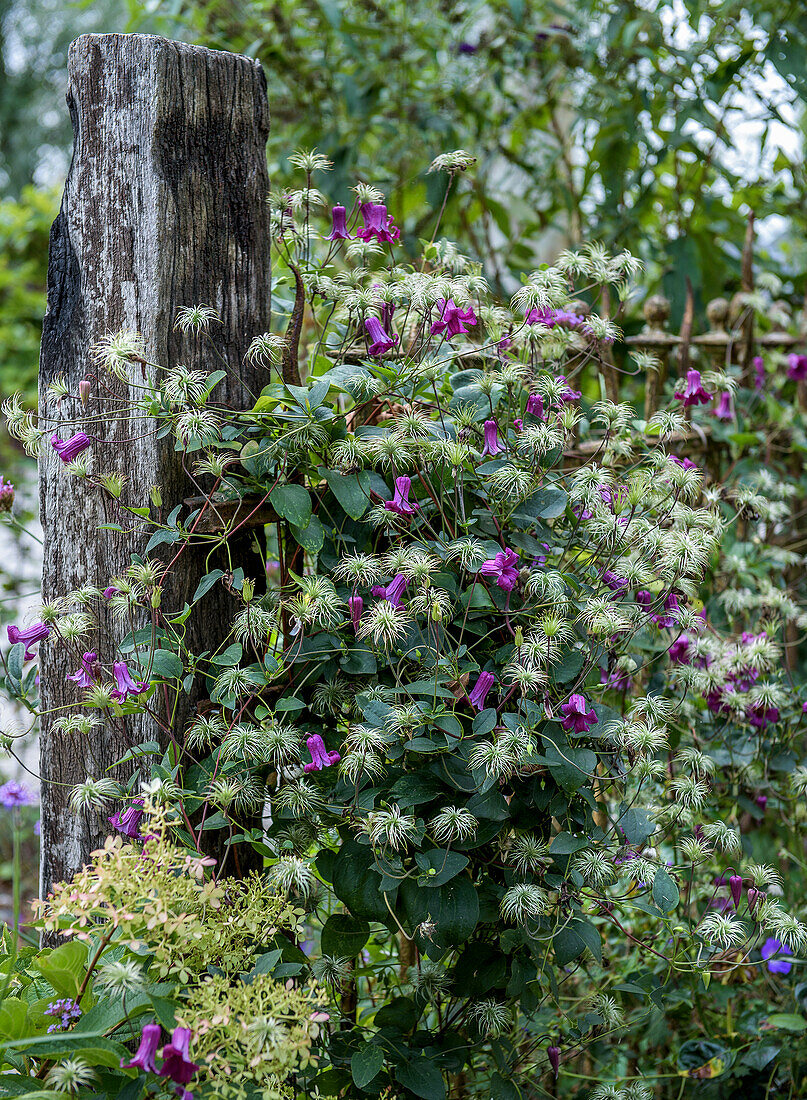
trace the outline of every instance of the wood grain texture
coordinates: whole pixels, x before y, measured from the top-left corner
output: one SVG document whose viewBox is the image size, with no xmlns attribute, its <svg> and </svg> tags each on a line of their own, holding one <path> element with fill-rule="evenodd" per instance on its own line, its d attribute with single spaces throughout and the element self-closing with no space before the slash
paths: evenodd
<svg viewBox="0 0 807 1100">
<path fill-rule="evenodd" d="M 70 48 L 68 102 L 75 134 L 74 157 L 51 238 L 47 306 L 40 361 L 40 411 L 51 425 L 78 417 L 82 407 L 68 399 L 59 408 L 46 386 L 61 376 L 75 395 L 82 377 L 93 381 L 88 415 L 105 409 L 105 421 L 91 425 L 93 470 L 125 475 L 124 500 L 133 507 L 146 504 L 150 485 L 161 486 L 164 513 L 199 490 L 188 481 L 171 439 L 157 441 L 152 420 L 130 421 L 116 414 L 136 393 L 131 384 L 142 380 L 140 367 L 132 367 L 129 385 L 97 372 L 89 352 L 95 341 L 122 328 L 141 334 L 149 360 L 170 366 L 182 363 L 210 371 L 226 365 L 229 374 L 214 395 L 232 407 L 248 407 L 267 380 L 264 369 L 244 366 L 243 357 L 250 340 L 270 327 L 270 248 L 265 149 L 269 120 L 264 74 L 254 60 L 150 36 L 110 34 L 81 36 Z M 42 868 L 42 889 L 73 874 L 109 831 L 104 816 L 69 810 L 69 791 L 88 774 L 98 777 L 125 751 L 127 740 L 157 739 L 157 726 L 147 718 L 128 718 L 126 733 L 107 722 L 90 743 L 53 730 L 54 710 L 75 708 L 81 694 L 65 676 L 77 668 L 81 649 L 95 649 L 110 667 L 115 642 L 129 629 L 103 612 L 97 636 L 72 652 L 50 640 L 41 646 Z M 143 554 L 149 532 L 130 523 L 127 533 L 96 530 L 99 523 L 121 521 L 117 504 L 66 473 L 54 450 L 46 444 L 40 466 L 40 502 L 44 537 L 43 599 L 48 602 L 86 583 L 105 588 L 109 577 L 123 573 L 134 552 Z M 223 586 L 214 588 L 189 622 L 191 650 L 210 650 L 227 630 L 234 604 Z M 216 307 L 224 323 L 211 329 L 223 363 L 206 342 L 173 330 L 177 308 L 199 304 Z M 180 611 L 205 571 L 203 558 L 185 553 L 182 567 L 163 592 L 163 612 Z"/>
</svg>

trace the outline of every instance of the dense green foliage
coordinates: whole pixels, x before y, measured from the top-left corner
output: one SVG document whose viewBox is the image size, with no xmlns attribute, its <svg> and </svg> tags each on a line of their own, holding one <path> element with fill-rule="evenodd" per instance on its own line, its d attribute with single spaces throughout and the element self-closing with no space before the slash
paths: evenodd
<svg viewBox="0 0 807 1100">
<path fill-rule="evenodd" d="M 484 260 L 486 274 L 500 291 L 512 292 L 514 279 L 567 246 L 596 238 L 608 249 L 628 248 L 644 260 L 651 289 L 663 284 L 680 318 L 687 274 L 700 302 L 739 283 L 738 250 L 749 210 L 760 220 L 774 214 L 766 232 L 766 263 L 796 279 L 796 290 L 803 293 L 805 183 L 799 121 L 807 96 L 807 15 L 799 2 L 686 0 L 678 5 L 634 0 L 393 0 L 381 4 L 356 0 L 252 0 L 235 7 L 225 0 L 179 5 L 187 21 L 182 32 L 196 42 L 255 55 L 265 64 L 273 122 L 269 147 L 273 184 L 279 189 L 290 184 L 286 158 L 291 147 L 318 147 L 336 167 L 325 188 L 333 202 L 358 178 L 381 187 L 414 252 L 425 198 L 432 204 L 438 191 L 422 169 L 437 154 L 456 147 L 469 149 L 480 161 L 471 178 L 460 181 L 446 211 L 445 230 Z"/>
<path fill-rule="evenodd" d="M 696 1078 L 726 1098 L 737 1089 L 795 1091 L 804 1075 L 804 983 L 797 982 L 807 934 L 800 917 L 807 764 L 798 646 L 805 626 L 801 518 L 805 486 L 785 456 L 805 447 L 797 386 L 807 361 L 774 351 L 754 363 L 756 383 L 733 362 L 670 379 L 653 420 L 641 419 L 641 388 L 631 382 L 621 405 L 595 398 L 619 331 L 598 310 L 623 295 L 637 268 L 633 257 L 590 246 L 532 274 L 507 306 L 494 300 L 477 264 L 441 237 L 408 262 L 377 192 L 363 186 L 330 235 L 316 212 L 321 155 L 294 155 L 304 186 L 275 204 L 276 309 L 288 311 L 288 332 L 257 335 L 248 354 L 267 369 L 267 383 L 252 411 L 236 414 L 215 402 L 220 374 L 154 366 L 144 384 L 137 334 L 112 334 L 97 346 L 97 364 L 127 386 L 134 416 L 161 420 L 204 491 L 202 508 L 166 510 L 94 463 L 89 439 L 78 434 L 63 470 L 106 498 L 121 524 L 142 524 L 142 555 L 41 610 L 37 638 L 75 653 L 76 709 L 59 717 L 65 732 L 92 739 L 96 725 L 146 713 L 156 734 L 133 752 L 151 763 L 150 779 L 130 770 L 132 751 L 106 775 L 88 774 L 71 795 L 74 813 L 107 815 L 124 836 L 41 911 L 47 927 L 90 941 L 90 952 L 70 949 L 64 995 L 47 955 L 18 955 L 6 1067 L 61 1082 L 53 1056 L 71 1050 L 78 1096 L 114 1095 L 123 1083 L 114 1066 L 138 1025 L 188 1028 L 194 1093 L 200 1097 L 305 1094 L 433 1099 L 544 1095 L 671 1099 Z M 199 517 L 239 501 L 272 507 L 276 518 L 256 532 L 260 558 L 232 559 L 238 514 L 223 532 L 205 534 Z M 190 652 L 185 624 L 216 585 L 225 585 L 235 601 L 231 632 L 214 651 Z M 170 606 L 171 575 L 196 546 L 211 562 L 190 606 Z M 35 676 L 25 669 L 25 637 L 10 636 L 5 689 L 36 708 Z M 43 1038 L 45 1004 L 89 990 L 85 1025 L 70 1017 L 56 1039 Z M 104 433 L 106 377 L 90 382 L 99 413 L 54 383 L 81 430 Z M 200 304 L 176 318 L 188 346 L 216 337 L 216 313 Z M 49 428 L 8 403 L 11 432 L 33 451 Z M 130 1100 L 166 1086 L 148 1060 L 125 1071 Z M 98 634 L 98 606 L 108 606 L 134 629 L 116 645 Z M 174 700 L 189 692 L 207 701 L 185 727 L 174 727 Z M 252 847 L 260 870 L 243 888 L 227 877 Z M 445 188 L 468 160 L 456 155 L 435 166 Z M 761 326 L 776 314 L 761 291 L 751 302 Z M 705 466 L 688 458 L 706 433 L 713 437 Z M 106 1003 L 124 980 L 137 1008 Z M 238 1037 L 267 1035 L 262 1060 Z M 218 835 L 221 866 L 198 860 Z M 224 914 L 198 902 L 223 888 Z M 295 269 L 302 278 L 294 299 L 283 297 Z M 762 444 L 776 476 L 753 460 Z M 578 294 L 592 303 L 585 319 L 571 301 Z"/>
</svg>

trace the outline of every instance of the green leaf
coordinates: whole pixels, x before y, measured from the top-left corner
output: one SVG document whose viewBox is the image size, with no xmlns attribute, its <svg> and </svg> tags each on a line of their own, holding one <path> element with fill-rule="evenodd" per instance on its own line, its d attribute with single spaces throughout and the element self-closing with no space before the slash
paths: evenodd
<svg viewBox="0 0 807 1100">
<path fill-rule="evenodd" d="M 665 915 L 675 909 L 678 904 L 680 895 L 677 885 L 664 868 L 659 868 L 654 877 L 652 892 L 654 902 Z"/>
<path fill-rule="evenodd" d="M 178 679 L 182 677 L 183 671 L 183 663 L 177 654 L 172 651 L 165 649 L 158 649 L 153 652 L 152 659 L 152 675 L 161 677 L 165 679 Z"/>
<path fill-rule="evenodd" d="M 389 919 L 389 912 L 379 889 L 381 877 L 374 867 L 372 853 L 368 847 L 360 845 L 352 840 L 344 842 L 334 863 L 332 886 L 337 897 L 345 904 L 354 916 L 368 920 L 373 920 L 386 923 Z"/>
<path fill-rule="evenodd" d="M 384 1063 L 384 1052 L 380 1046 L 369 1043 L 354 1053 L 351 1059 L 351 1071 L 354 1082 L 358 1088 L 363 1088 L 371 1082 L 379 1073 Z"/>
<path fill-rule="evenodd" d="M 234 667 L 239 663 L 243 656 L 243 648 L 241 644 L 236 642 L 227 647 L 221 654 L 214 656 L 210 658 L 210 663 L 222 667 Z"/>
<path fill-rule="evenodd" d="M 489 708 L 478 713 L 474 716 L 472 724 L 472 730 L 474 735 L 481 736 L 490 732 L 495 728 L 497 721 L 497 710 Z"/>
<path fill-rule="evenodd" d="M 367 921 L 355 917 L 346 913 L 333 913 L 327 920 L 322 930 L 321 943 L 322 953 L 332 956 L 343 956 L 349 958 L 355 958 L 366 944 L 370 933 L 370 927 Z"/>
<path fill-rule="evenodd" d="M 397 1066 L 395 1074 L 397 1081 L 423 1100 L 445 1100 L 445 1087 L 442 1075 L 436 1064 L 423 1055 Z"/>
<path fill-rule="evenodd" d="M 419 852 L 415 854 L 415 860 L 422 872 L 418 879 L 418 884 L 431 888 L 441 886 L 465 869 L 468 864 L 468 857 L 458 852 L 454 852 L 438 849 L 433 849 L 426 852 Z"/>
<path fill-rule="evenodd" d="M 301 528 L 292 523 L 290 527 L 291 532 L 298 544 L 310 554 L 317 554 L 321 549 L 324 543 L 324 528 L 317 516 L 311 516 L 307 525 Z"/>
<path fill-rule="evenodd" d="M 553 944 L 557 965 L 563 966 L 577 958 L 588 948 L 598 963 L 602 961 L 601 939 L 598 931 L 592 924 L 586 921 L 575 919 L 567 927 L 560 930 L 553 938 Z"/>
<path fill-rule="evenodd" d="M 547 762 L 553 777 L 568 793 L 573 793 L 583 786 L 590 782 L 597 765 L 597 757 L 591 750 L 583 748 L 573 748 L 567 745 L 557 746 L 545 737 L 544 742 Z"/>
<path fill-rule="evenodd" d="M 64 996 L 75 998 L 85 974 L 88 949 L 86 944 L 77 940 L 73 940 L 47 952 L 40 954 L 36 961 L 36 965 L 42 974 L 58 992 Z"/>
<path fill-rule="evenodd" d="M 312 511 L 311 500 L 308 490 L 301 485 L 293 484 L 276 486 L 269 494 L 269 502 L 278 515 L 286 519 L 295 526 L 302 529 L 307 527 L 311 519 Z"/>
<path fill-rule="evenodd" d="M 17 997 L 6 997 L 0 1005 L 0 1038 L 12 1040 L 25 1036 L 28 1031 L 28 1005 Z"/>
<path fill-rule="evenodd" d="M 807 1019 L 800 1015 L 787 1013 L 775 1013 L 767 1017 L 767 1025 L 772 1028 L 784 1030 L 792 1032 L 801 1032 L 807 1030 Z"/>
<path fill-rule="evenodd" d="M 24 662 L 25 644 L 20 641 L 11 646 L 7 658 L 7 666 L 9 675 L 19 685 L 22 679 Z"/>
<path fill-rule="evenodd" d="M 203 576 L 198 585 L 192 601 L 194 603 L 201 599 L 217 582 L 224 574 L 222 569 L 215 569 Z"/>
<path fill-rule="evenodd" d="M 325 480 L 344 511 L 350 518 L 358 520 L 363 516 L 370 504 L 370 474 L 366 471 L 348 475 L 328 470 L 324 467 L 320 467 L 318 471 Z"/>
<path fill-rule="evenodd" d="M 567 856 L 575 853 L 587 847 L 590 841 L 585 837 L 574 837 L 571 833 L 563 832 L 553 838 L 549 848 L 551 856 Z"/>
</svg>

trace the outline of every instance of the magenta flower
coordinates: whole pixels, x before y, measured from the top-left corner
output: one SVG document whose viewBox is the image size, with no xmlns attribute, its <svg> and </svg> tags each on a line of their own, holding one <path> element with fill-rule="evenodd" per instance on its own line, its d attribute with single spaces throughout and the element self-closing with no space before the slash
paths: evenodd
<svg viewBox="0 0 807 1100">
<path fill-rule="evenodd" d="M 339 762 L 341 758 L 339 753 L 335 751 L 327 751 L 323 739 L 319 734 L 314 734 L 307 738 L 307 745 L 313 761 L 304 766 L 304 772 L 320 771 Z"/>
<path fill-rule="evenodd" d="M 130 838 L 140 837 L 140 822 L 144 812 L 142 808 L 144 804 L 143 799 L 135 799 L 130 807 L 123 812 L 119 811 L 107 819 L 117 831 Z"/>
<path fill-rule="evenodd" d="M 677 595 L 671 591 L 667 596 L 664 602 L 664 610 L 668 612 L 674 612 L 680 610 L 680 606 Z M 669 628 L 675 625 L 675 620 L 672 615 L 664 614 L 656 614 L 651 617 L 661 627 Z"/>
<path fill-rule="evenodd" d="M 720 395 L 717 407 L 711 411 L 711 415 L 722 421 L 734 421 L 734 413 L 732 405 L 731 395 L 727 390 Z"/>
<path fill-rule="evenodd" d="M 379 357 L 384 354 L 396 345 L 398 341 L 398 336 L 390 337 L 385 331 L 379 319 L 372 317 L 365 320 L 365 326 L 368 332 L 371 342 L 368 347 L 368 355 L 371 357 Z"/>
<path fill-rule="evenodd" d="M 627 692 L 631 687 L 633 683 L 632 677 L 624 670 L 618 667 L 614 667 L 610 672 L 605 668 L 600 668 L 600 683 L 606 687 L 618 692 Z"/>
<path fill-rule="evenodd" d="M 431 335 L 439 335 L 445 333 L 447 340 L 456 335 L 464 335 L 468 330 L 465 326 L 473 327 L 478 323 L 478 319 L 471 306 L 464 310 L 455 304 L 454 299 L 438 299 L 436 303 L 440 311 L 440 319 L 431 325 Z"/>
<path fill-rule="evenodd" d="M 481 712 L 485 707 L 486 697 L 496 681 L 493 674 L 484 671 L 479 674 L 475 685 L 469 694 L 468 699 L 471 704 L 476 710 Z"/>
<path fill-rule="evenodd" d="M 8 781 L 0 787 L 0 805 L 7 809 L 11 809 L 20 806 L 36 804 L 37 799 L 36 795 L 28 787 L 16 781 Z"/>
<path fill-rule="evenodd" d="M 779 708 L 773 707 L 766 707 L 764 704 L 758 703 L 748 709 L 746 715 L 750 724 L 759 729 L 764 730 L 768 724 L 774 724 L 779 720 L 780 716 Z"/>
<path fill-rule="evenodd" d="M 116 683 L 116 689 L 111 692 L 113 700 L 121 702 L 129 695 L 138 695 L 147 691 L 149 685 L 145 682 L 135 682 L 133 679 L 126 663 L 122 661 L 113 663 L 113 673 Z"/>
<path fill-rule="evenodd" d="M 735 875 L 730 876 L 728 881 L 731 895 L 735 909 L 739 909 L 740 902 L 742 898 L 742 889 L 743 881 L 741 876 L 735 874 Z"/>
<path fill-rule="evenodd" d="M 681 391 L 676 391 L 674 395 L 677 399 L 682 400 L 684 407 L 688 407 L 700 404 L 710 404 L 711 398 L 702 386 L 701 373 L 697 370 L 688 370 L 685 388 Z"/>
<path fill-rule="evenodd" d="M 687 634 L 683 634 L 673 642 L 668 649 L 668 653 L 671 663 L 676 664 L 685 664 L 689 663 L 687 658 L 690 645 L 690 641 Z"/>
<path fill-rule="evenodd" d="M 804 380 L 807 376 L 807 355 L 800 355 L 792 352 L 788 357 L 788 365 L 787 374 L 788 378 L 799 381 Z"/>
<path fill-rule="evenodd" d="M 698 469 L 697 464 L 688 458 L 687 457 L 681 458 L 674 456 L 670 456 L 674 462 L 675 462 L 684 469 Z"/>
<path fill-rule="evenodd" d="M 517 432 L 521 432 L 523 428 L 523 420 L 520 418 L 516 418 L 513 423 L 514 430 Z"/>
<path fill-rule="evenodd" d="M 559 1074 L 560 1054 L 560 1048 L 555 1045 L 550 1045 L 547 1049 L 547 1056 L 555 1079 L 557 1079 Z"/>
<path fill-rule="evenodd" d="M 347 215 L 345 206 L 337 205 L 332 208 L 332 232 L 325 238 L 329 240 L 342 240 L 351 239 L 350 234 L 347 229 L 346 220 Z"/>
<path fill-rule="evenodd" d="M 5 482 L 0 475 L 0 512 L 7 512 L 11 511 L 15 496 L 15 488 L 13 484 L 9 482 Z"/>
<path fill-rule="evenodd" d="M 561 706 L 560 710 L 564 717 L 560 723 L 565 730 L 577 733 L 587 733 L 590 727 L 598 723 L 597 714 L 592 709 L 587 711 L 587 702 L 582 694 L 571 694 L 569 701 Z"/>
<path fill-rule="evenodd" d="M 392 216 L 387 214 L 386 205 L 380 204 L 367 203 L 361 205 L 360 209 L 364 222 L 364 226 L 358 229 L 356 233 L 357 238 L 367 241 L 374 238 L 383 243 L 392 243 L 400 238 L 400 231 L 394 224 Z"/>
<path fill-rule="evenodd" d="M 544 406 L 542 396 L 533 394 L 528 397 L 526 408 L 526 412 L 540 419 L 544 420 Z"/>
<path fill-rule="evenodd" d="M 76 682 L 79 687 L 84 688 L 88 688 L 92 687 L 97 677 L 98 671 L 98 665 L 97 654 L 94 652 L 85 652 L 82 657 L 81 662 L 81 667 L 74 673 L 67 676 L 67 679 Z"/>
<path fill-rule="evenodd" d="M 22 630 L 15 625 L 9 625 L 6 630 L 9 641 L 13 644 L 23 643 L 25 646 L 24 661 L 32 660 L 35 655 L 30 647 L 47 638 L 50 633 L 50 629 L 44 622 L 38 622 Z"/>
<path fill-rule="evenodd" d="M 395 481 L 395 491 L 393 499 L 384 503 L 385 509 L 396 513 L 402 516 L 414 515 L 421 505 L 415 502 L 410 502 L 408 498 L 411 487 L 411 479 L 407 476 L 399 476 Z"/>
<path fill-rule="evenodd" d="M 582 391 L 576 391 L 572 390 L 567 381 L 566 377 L 561 375 L 558 380 L 564 382 L 566 388 L 560 395 L 560 400 L 564 403 L 568 403 L 580 399 L 582 395 Z"/>
<path fill-rule="evenodd" d="M 385 599 L 392 604 L 396 608 L 401 606 L 401 597 L 407 586 L 408 582 L 404 575 L 399 573 L 393 579 L 387 586 L 373 586 L 372 591 L 373 595 Z"/>
<path fill-rule="evenodd" d="M 765 389 L 766 375 L 764 359 L 760 356 L 755 356 L 752 361 L 755 373 L 755 390 L 760 391 Z"/>
<path fill-rule="evenodd" d="M 647 611 L 653 602 L 653 594 L 646 590 L 641 590 L 636 593 L 635 599 L 637 603 Z"/>
<path fill-rule="evenodd" d="M 103 590 L 103 595 L 105 599 L 110 599 L 115 596 L 119 594 L 118 588 L 114 586 L 110 586 Z"/>
<path fill-rule="evenodd" d="M 518 556 L 512 549 L 507 548 L 495 555 L 493 559 L 486 560 L 481 566 L 479 571 L 483 576 L 496 579 L 497 585 L 509 592 L 513 590 L 518 580 L 518 571 L 516 567 Z"/>
<path fill-rule="evenodd" d="M 355 595 L 348 598 L 348 605 L 354 630 L 358 631 L 361 615 L 363 610 L 364 602 L 361 596 Z"/>
<path fill-rule="evenodd" d="M 495 420 L 491 419 L 484 422 L 484 444 L 481 453 L 482 457 L 487 456 L 494 456 L 500 453 L 504 450 L 498 438 L 498 426 Z"/>
<path fill-rule="evenodd" d="M 618 596 L 624 595 L 629 587 L 629 582 L 626 578 L 622 578 L 609 570 L 605 570 L 601 577 L 604 584 Z"/>
<path fill-rule="evenodd" d="M 189 1059 L 189 1045 L 191 1037 L 190 1029 L 176 1026 L 172 1034 L 171 1042 L 162 1049 L 163 1064 L 159 1072 L 160 1076 L 169 1077 L 177 1083 L 182 1085 L 187 1084 L 200 1067 Z"/>
<path fill-rule="evenodd" d="M 147 1024 L 142 1029 L 141 1038 L 138 1050 L 130 1062 L 121 1062 L 121 1068 L 136 1068 L 145 1072 L 158 1073 L 155 1058 L 160 1042 L 161 1034 L 161 1028 L 159 1024 Z"/>
<path fill-rule="evenodd" d="M 65 463 L 70 463 L 74 458 L 92 444 L 90 439 L 82 430 L 66 441 L 62 441 L 56 433 L 52 434 L 51 441 L 52 445 L 59 455 L 60 459 Z"/>
<path fill-rule="evenodd" d="M 782 958 L 776 958 L 776 956 L 787 955 L 792 955 L 792 953 L 782 941 L 774 938 L 768 938 L 763 945 L 761 949 L 761 953 L 762 959 L 767 961 L 767 969 L 772 973 L 789 974 L 793 965 Z"/>
</svg>

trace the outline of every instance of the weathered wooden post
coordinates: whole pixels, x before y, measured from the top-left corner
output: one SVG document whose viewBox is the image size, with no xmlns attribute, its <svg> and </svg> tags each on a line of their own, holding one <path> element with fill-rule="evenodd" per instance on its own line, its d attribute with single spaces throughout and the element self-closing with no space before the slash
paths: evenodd
<svg viewBox="0 0 807 1100">
<path fill-rule="evenodd" d="M 270 249 L 265 146 L 269 123 L 264 76 L 259 64 L 249 59 L 144 35 L 109 34 L 80 36 L 70 47 L 68 101 L 75 133 L 74 155 L 60 211 L 51 233 L 48 297 L 40 364 L 40 413 L 53 425 L 82 411 L 69 399 L 60 407 L 46 389 L 55 378 L 63 377 L 74 395 L 82 378 L 93 379 L 88 413 L 109 409 L 108 419 L 90 426 L 94 470 L 125 475 L 124 500 L 135 507 L 147 504 L 150 485 L 161 487 L 164 515 L 192 492 L 171 439 L 157 441 L 153 423 L 115 420 L 115 397 L 123 407 L 134 394 L 129 385 L 142 380 L 139 366 L 132 366 L 129 383 L 98 376 L 89 350 L 101 337 L 123 329 L 141 334 L 149 360 L 171 366 L 180 363 L 213 371 L 222 365 L 206 343 L 172 328 L 179 307 L 201 304 L 217 308 L 223 323 L 210 330 L 230 372 L 215 395 L 232 407 L 249 407 L 267 379 L 265 370 L 243 364 L 249 340 L 270 328 Z M 74 813 L 67 802 L 71 788 L 88 774 L 100 776 L 127 748 L 119 732 L 105 725 L 88 741 L 53 729 L 60 708 L 80 709 L 75 685 L 64 678 L 76 665 L 62 647 L 46 643 L 41 656 L 42 871 L 42 889 L 73 874 L 107 833 L 102 816 Z M 103 586 L 130 563 L 132 552 L 143 553 L 148 535 L 141 530 L 97 531 L 97 525 L 113 519 L 111 501 L 66 474 L 57 454 L 46 445 L 40 467 L 41 518 L 44 530 L 43 598 L 47 602 L 86 583 Z M 221 585 L 205 596 L 202 613 L 189 621 L 196 651 L 213 648 L 232 615 L 231 598 Z M 194 592 L 204 565 L 186 552 L 181 573 L 166 585 L 163 605 L 179 611 Z M 99 633 L 87 647 L 109 661 L 112 643 L 128 631 L 102 609 Z M 137 740 L 156 735 L 140 718 L 132 726 Z"/>
</svg>

